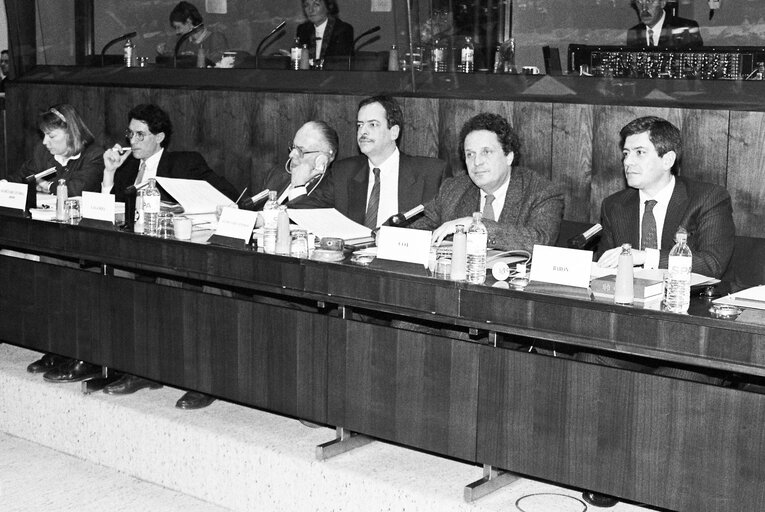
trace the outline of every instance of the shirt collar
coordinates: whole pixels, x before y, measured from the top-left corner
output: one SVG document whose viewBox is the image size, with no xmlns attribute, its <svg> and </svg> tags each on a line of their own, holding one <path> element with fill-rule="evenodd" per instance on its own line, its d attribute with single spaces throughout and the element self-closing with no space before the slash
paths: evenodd
<svg viewBox="0 0 765 512">
<path fill-rule="evenodd" d="M 66 166 L 70 160 L 75 160 L 80 158 L 82 153 L 78 153 L 78 154 L 71 156 L 69 156 L 53 155 L 55 160 L 62 166 Z"/>
<path fill-rule="evenodd" d="M 658 192 L 655 196 L 651 197 L 640 189 L 639 194 L 641 204 L 645 204 L 645 201 L 653 199 L 657 201 L 657 203 L 668 204 L 670 200 L 673 193 L 676 181 L 674 175 L 671 175 L 669 183 Z"/>
</svg>

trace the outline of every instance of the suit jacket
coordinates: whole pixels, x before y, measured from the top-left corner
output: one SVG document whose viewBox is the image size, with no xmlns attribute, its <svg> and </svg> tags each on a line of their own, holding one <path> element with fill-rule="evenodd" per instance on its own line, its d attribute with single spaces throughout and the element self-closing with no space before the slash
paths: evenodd
<svg viewBox="0 0 765 512">
<path fill-rule="evenodd" d="M 102 158 L 103 150 L 100 146 L 93 144 L 86 146 L 78 159 L 70 160 L 65 167 L 60 165 L 46 148 L 42 144 L 35 146 L 32 158 L 23 163 L 21 167 L 16 173 L 9 177 L 9 181 L 18 182 L 23 182 L 25 177 L 48 169 L 52 167 L 56 167 L 56 174 L 44 179 L 53 181 L 50 192 L 56 194 L 57 180 L 62 178 L 67 180 L 68 197 L 81 196 L 83 191 L 100 192 L 101 188 L 100 184 L 103 178 L 104 163 Z"/>
<path fill-rule="evenodd" d="M 262 179 L 257 179 L 255 185 L 255 193 L 258 193 L 265 189 L 276 190 L 278 199 L 282 194 L 290 185 L 291 181 L 291 177 L 282 166 L 277 166 L 270 169 Z M 251 210 L 258 210 L 263 207 L 264 201 L 254 203 L 248 198 L 240 202 L 240 208 Z M 306 185 L 306 194 L 310 195 L 318 186 L 323 181 L 319 175 L 311 179 Z M 282 204 L 291 205 L 290 201 L 287 196 Z"/>
<path fill-rule="evenodd" d="M 484 221 L 488 234 L 488 246 L 503 250 L 515 250 L 522 249 L 531 252 L 535 244 L 554 244 L 557 238 L 563 212 L 564 200 L 563 192 L 550 181 L 534 172 L 521 167 L 515 167 L 512 172 L 503 208 L 496 221 Z M 480 188 L 473 183 L 468 174 L 464 174 L 447 180 L 442 185 L 436 197 L 427 204 L 423 216 L 412 223 L 411 228 L 433 230 L 448 221 L 471 216 L 473 212 L 480 211 Z"/>
<path fill-rule="evenodd" d="M 165 149 L 158 164 L 156 176 L 174 178 L 201 180 L 205 180 L 222 193 L 232 200 L 236 200 L 239 194 L 230 182 L 217 174 L 209 167 L 202 155 L 196 152 L 171 152 Z M 114 182 L 111 192 L 115 194 L 116 201 L 124 201 L 125 197 L 124 190 L 135 183 L 141 161 L 131 156 L 115 171 Z M 170 200 L 169 195 L 162 191 L 162 200 Z"/>
<path fill-rule="evenodd" d="M 333 16 L 329 16 L 321 42 L 321 49 L 320 58 L 332 56 L 347 56 L 353 54 L 353 44 L 354 34 L 353 27 L 349 24 Z M 307 21 L 297 26 L 297 37 L 301 44 L 306 44 L 309 49 L 311 58 L 315 58 L 316 50 L 315 28 L 312 22 Z"/>
<path fill-rule="evenodd" d="M 289 203 L 292 208 L 334 208 L 347 217 L 360 224 L 364 223 L 368 185 L 369 166 L 367 156 L 360 155 L 335 162 L 322 183 L 311 196 L 304 196 Z M 406 211 L 420 204 L 424 204 L 435 196 L 443 179 L 449 172 L 448 163 L 442 160 L 428 157 L 414 157 L 400 152 L 398 194 L 398 211 Z"/>
<path fill-rule="evenodd" d="M 669 252 L 674 245 L 674 235 L 681 225 L 688 231 L 688 245 L 692 252 L 692 271 L 708 276 L 718 278 L 725 272 L 733 251 L 735 234 L 730 194 L 723 188 L 716 185 L 689 180 L 676 175 L 676 184 L 667 211 L 662 233 L 659 268 L 667 268 Z M 598 257 L 606 250 L 628 243 L 639 248 L 640 229 L 639 208 L 639 191 L 629 187 L 606 198 L 602 203 L 601 220 L 603 227 L 598 253 Z"/>
<path fill-rule="evenodd" d="M 673 16 L 665 16 L 665 19 L 659 40 L 659 47 L 684 48 L 698 47 L 703 46 L 703 41 L 699 29 L 698 23 L 692 20 Z M 629 29 L 627 36 L 627 46 L 636 47 L 646 47 L 647 36 L 646 35 L 647 28 L 645 24 L 641 23 Z"/>
</svg>

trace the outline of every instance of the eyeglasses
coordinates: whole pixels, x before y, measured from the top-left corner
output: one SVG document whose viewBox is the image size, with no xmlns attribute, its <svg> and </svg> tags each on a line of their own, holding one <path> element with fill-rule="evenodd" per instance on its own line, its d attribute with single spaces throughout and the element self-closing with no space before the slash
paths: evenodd
<svg viewBox="0 0 765 512">
<path fill-rule="evenodd" d="M 288 148 L 290 153 L 294 151 L 296 151 L 298 155 L 298 158 L 303 158 L 306 154 L 319 153 L 323 151 L 319 150 L 311 150 L 307 151 L 300 147 L 293 144 L 290 144 Z"/>
<path fill-rule="evenodd" d="M 133 139 L 134 138 L 139 142 L 143 141 L 146 136 L 151 134 L 148 134 L 144 132 L 138 131 L 140 132 L 134 132 L 130 130 L 126 130 L 124 134 L 126 139 L 129 141 Z"/>
</svg>

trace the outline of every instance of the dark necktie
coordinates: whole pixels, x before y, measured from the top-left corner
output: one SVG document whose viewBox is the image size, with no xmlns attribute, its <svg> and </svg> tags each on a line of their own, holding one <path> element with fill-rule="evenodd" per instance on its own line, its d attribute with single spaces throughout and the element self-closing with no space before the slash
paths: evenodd
<svg viewBox="0 0 765 512">
<path fill-rule="evenodd" d="M 657 232 L 656 221 L 653 213 L 653 209 L 657 202 L 656 200 L 647 200 L 645 203 L 645 208 L 641 225 L 641 249 L 644 250 L 648 248 L 657 249 Z"/>
<path fill-rule="evenodd" d="M 494 211 L 493 206 L 493 202 L 495 198 L 492 194 L 487 194 L 485 200 L 482 218 L 486 220 L 494 221 L 496 220 Z"/>
<path fill-rule="evenodd" d="M 655 46 L 654 44 L 653 35 L 654 37 L 654 32 L 652 28 L 648 28 L 647 32 L 648 34 L 648 46 Z"/>
<path fill-rule="evenodd" d="M 373 168 L 374 178 L 374 183 L 368 202 L 364 223 L 364 225 L 374 230 L 377 226 L 377 217 L 380 198 L 380 168 Z"/>
</svg>

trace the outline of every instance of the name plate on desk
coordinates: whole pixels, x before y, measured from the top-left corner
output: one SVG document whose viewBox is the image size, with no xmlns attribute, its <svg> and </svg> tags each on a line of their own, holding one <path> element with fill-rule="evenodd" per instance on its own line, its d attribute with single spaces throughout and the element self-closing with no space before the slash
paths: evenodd
<svg viewBox="0 0 765 512">
<path fill-rule="evenodd" d="M 83 219 L 89 219 L 107 222 L 114 225 L 115 219 L 115 196 L 112 194 L 105 194 L 94 192 L 83 191 L 82 195 L 81 206 L 81 215 Z"/>
<path fill-rule="evenodd" d="M 533 249 L 532 262 L 530 276 L 530 281 L 534 281 L 586 288 L 589 286 L 592 257 L 592 252 L 588 251 L 540 245 L 535 245 Z"/>
<path fill-rule="evenodd" d="M 377 258 L 421 264 L 427 266 L 430 253 L 431 236 L 433 234 L 429 231 L 393 227 L 388 226 L 381 226 L 377 236 Z"/>
<path fill-rule="evenodd" d="M 249 242 L 257 219 L 257 212 L 229 207 L 225 207 L 222 211 L 217 227 L 213 236 L 231 238 L 240 240 L 245 244 Z"/>
<path fill-rule="evenodd" d="M 0 207 L 15 210 L 25 210 L 26 205 L 28 186 L 27 184 L 14 183 L 8 182 L 2 182 L 0 185 Z"/>
</svg>

